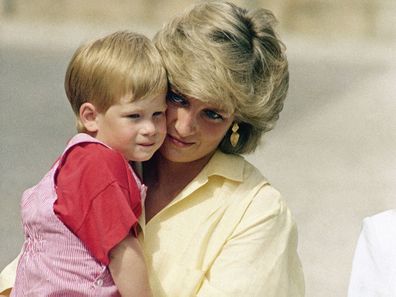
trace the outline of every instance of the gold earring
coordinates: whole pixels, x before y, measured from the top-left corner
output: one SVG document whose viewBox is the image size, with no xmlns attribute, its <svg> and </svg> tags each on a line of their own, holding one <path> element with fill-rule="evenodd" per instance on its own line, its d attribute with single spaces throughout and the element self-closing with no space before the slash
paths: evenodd
<svg viewBox="0 0 396 297">
<path fill-rule="evenodd" d="M 238 123 L 234 122 L 234 123 L 231 130 L 232 130 L 232 133 L 230 137 L 230 142 L 233 147 L 235 147 L 237 145 L 239 138 L 240 134 L 236 132 L 239 130 L 239 126 Z"/>
</svg>

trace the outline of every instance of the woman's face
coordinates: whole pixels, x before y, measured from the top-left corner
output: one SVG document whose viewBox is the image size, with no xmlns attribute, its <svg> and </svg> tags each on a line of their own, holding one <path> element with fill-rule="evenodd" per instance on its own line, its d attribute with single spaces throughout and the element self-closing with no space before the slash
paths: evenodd
<svg viewBox="0 0 396 297">
<path fill-rule="evenodd" d="M 168 106 L 166 114 L 167 116 L 167 135 L 163 144 L 160 149 L 161 154 L 167 159 L 174 162 L 191 162 L 210 157 L 217 148 L 233 121 L 234 115 L 217 108 L 209 103 L 206 103 L 194 98 L 186 97 L 174 91 L 170 90 L 167 96 L 167 102 Z"/>
</svg>

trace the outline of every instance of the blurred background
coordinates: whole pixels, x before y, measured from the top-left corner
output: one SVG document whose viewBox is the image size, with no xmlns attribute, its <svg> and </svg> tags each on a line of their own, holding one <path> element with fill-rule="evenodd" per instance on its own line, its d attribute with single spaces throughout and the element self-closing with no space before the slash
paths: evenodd
<svg viewBox="0 0 396 297">
<path fill-rule="evenodd" d="M 284 196 L 296 219 L 299 231 L 299 248 L 306 279 L 307 297 L 323 297 L 346 296 L 353 254 L 363 218 L 396 206 L 396 116 L 396 17 L 396 0 L 246 0 L 233 2 L 249 8 L 264 7 L 271 9 L 279 20 L 279 32 L 286 45 L 290 64 L 291 80 L 289 95 L 276 128 L 264 137 L 262 145 L 254 154 L 247 156 Z M 196 1 L 155 0 L 84 0 L 0 0 L 0 135 L 2 140 L 0 146 L 0 267 L 3 267 L 17 255 L 23 242 L 19 213 L 19 202 L 22 191 L 36 183 L 48 169 L 74 132 L 74 118 L 63 91 L 63 79 L 67 64 L 77 46 L 84 41 L 121 29 L 129 29 L 152 36 L 164 22 Z"/>
</svg>

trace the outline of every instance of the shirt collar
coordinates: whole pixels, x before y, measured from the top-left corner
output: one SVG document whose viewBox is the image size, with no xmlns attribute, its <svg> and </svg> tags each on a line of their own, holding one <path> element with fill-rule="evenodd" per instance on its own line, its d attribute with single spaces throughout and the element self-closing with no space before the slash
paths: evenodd
<svg viewBox="0 0 396 297">
<path fill-rule="evenodd" d="M 208 177 L 217 175 L 237 182 L 243 182 L 243 177 L 245 165 L 245 161 L 243 157 L 238 155 L 226 154 L 218 150 L 217 150 L 208 163 L 197 177 L 198 178 L 207 179 Z"/>
<path fill-rule="evenodd" d="M 232 180 L 238 182 L 243 182 L 244 178 L 243 176 L 244 174 L 246 164 L 244 158 L 238 155 L 226 154 L 222 153 L 221 151 L 217 150 L 210 160 L 197 176 L 161 211 L 156 215 L 153 219 L 159 215 L 163 211 L 171 207 L 190 195 L 198 189 L 207 183 L 210 176 L 220 176 L 226 179 Z M 145 224 L 143 216 L 141 216 L 140 222 L 142 227 Z"/>
</svg>

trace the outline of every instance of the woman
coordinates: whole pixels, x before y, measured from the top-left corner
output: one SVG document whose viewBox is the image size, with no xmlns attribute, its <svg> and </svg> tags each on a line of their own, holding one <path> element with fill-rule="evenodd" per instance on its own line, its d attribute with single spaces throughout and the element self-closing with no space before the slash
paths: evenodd
<svg viewBox="0 0 396 297">
<path fill-rule="evenodd" d="M 297 235 L 295 224 L 287 207 L 279 194 L 259 172 L 239 155 L 255 150 L 263 133 L 272 129 L 282 107 L 288 88 L 288 66 L 282 43 L 273 31 L 274 17 L 268 10 L 247 11 L 229 3 L 210 2 L 197 4 L 189 11 L 175 18 L 156 34 L 154 40 L 163 58 L 169 77 L 170 90 L 168 96 L 167 124 L 168 134 L 162 147 L 152 160 L 144 165 L 144 181 L 149 188 L 145 204 L 145 216 L 141 220 L 143 230 L 140 236 L 146 258 L 153 295 L 157 297 L 223 296 L 276 297 L 304 296 L 304 283 L 300 262 L 296 251 Z"/>
</svg>

